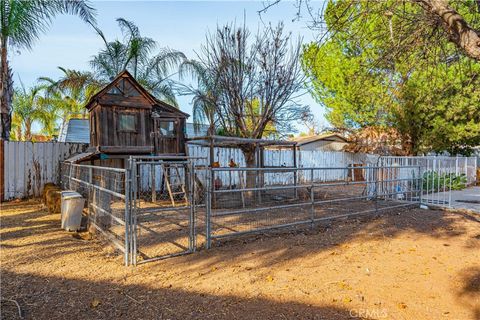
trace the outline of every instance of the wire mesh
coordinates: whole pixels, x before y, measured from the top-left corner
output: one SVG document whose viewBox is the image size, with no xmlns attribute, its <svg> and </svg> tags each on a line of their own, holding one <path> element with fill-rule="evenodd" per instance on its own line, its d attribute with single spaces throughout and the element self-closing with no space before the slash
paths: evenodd
<svg viewBox="0 0 480 320">
<path fill-rule="evenodd" d="M 134 264 L 155 260 L 191 252 L 194 250 L 194 208 L 195 204 L 193 179 L 194 173 L 193 167 L 189 161 L 152 159 L 148 157 L 143 159 L 138 157 L 131 161 L 132 181 L 132 190 L 134 229 L 133 248 Z"/>
<path fill-rule="evenodd" d="M 125 169 L 62 163 L 62 188 L 79 192 L 87 199 L 89 223 L 110 240 L 124 254 L 126 263 L 136 264 L 192 252 L 203 235 L 208 249 L 212 240 L 281 228 L 310 225 L 323 220 L 377 212 L 419 204 L 450 206 L 451 190 L 467 187 L 475 182 L 477 164 L 475 158 L 455 157 L 379 157 L 375 163 L 333 167 L 211 168 L 187 158 L 131 157 Z"/>
<path fill-rule="evenodd" d="M 62 189 L 76 191 L 86 198 L 88 223 L 91 230 L 102 233 L 116 248 L 124 253 L 126 263 L 128 259 L 128 213 L 126 204 L 125 187 L 125 170 L 121 169 L 97 166 L 83 165 L 68 163 L 62 163 L 61 168 L 61 179 Z"/>
<path fill-rule="evenodd" d="M 360 214 L 420 203 L 421 187 L 421 168 L 417 166 L 365 167 L 293 168 L 222 168 L 212 169 L 209 181 L 210 191 L 209 203 L 207 207 L 207 247 L 211 240 L 242 234 L 311 223 L 330 218 Z"/>
<path fill-rule="evenodd" d="M 422 184 L 422 203 L 429 206 L 452 207 L 452 196 L 451 191 L 464 189 L 475 184 L 476 180 L 477 161 L 476 157 L 464 157 L 434 156 L 412 157 L 397 157 L 391 156 L 389 157 L 380 157 L 376 163 L 380 166 L 417 165 L 421 166 Z"/>
</svg>

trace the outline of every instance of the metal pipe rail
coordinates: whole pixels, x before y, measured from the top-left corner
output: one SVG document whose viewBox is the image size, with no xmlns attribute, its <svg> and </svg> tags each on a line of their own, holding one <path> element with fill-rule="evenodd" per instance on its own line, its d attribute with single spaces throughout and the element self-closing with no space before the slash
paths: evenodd
<svg viewBox="0 0 480 320">
<path fill-rule="evenodd" d="M 302 184 L 300 183 L 296 185 L 290 185 L 270 186 L 253 188 L 231 189 L 221 189 L 212 191 L 215 193 L 229 193 L 236 192 L 259 191 L 275 190 L 294 189 L 309 188 L 313 187 L 317 188 L 322 187 L 335 186 L 360 185 L 365 185 L 374 183 L 376 182 L 362 181 L 347 181 L 349 182 L 330 183 L 320 184 L 316 183 L 312 184 L 306 183 Z M 422 178 L 409 179 L 407 178 L 402 178 L 400 179 L 380 180 L 376 183 L 394 182 L 403 181 L 422 180 Z"/>
<path fill-rule="evenodd" d="M 281 209 L 297 207 L 308 206 L 320 204 L 324 204 L 338 202 L 355 200 L 374 199 L 374 196 L 366 195 L 368 196 L 363 196 L 343 198 L 326 200 L 316 201 L 310 201 L 310 199 L 305 199 L 309 202 L 304 202 L 292 204 L 282 205 L 275 205 L 266 207 L 252 208 L 244 209 L 229 211 L 222 211 L 218 213 L 212 213 L 213 218 L 214 217 L 229 216 L 234 215 L 255 213 L 257 212 L 266 211 L 274 209 Z M 418 190 L 406 191 L 401 192 L 381 193 L 377 194 L 376 198 L 392 195 L 402 194 L 409 193 L 416 193 L 421 191 L 419 188 Z"/>
<path fill-rule="evenodd" d="M 394 169 L 417 168 L 422 168 L 418 165 L 400 166 L 391 165 L 393 166 L 369 166 L 347 167 L 305 167 L 293 168 L 289 167 L 271 168 L 264 168 L 242 167 L 229 167 L 211 168 L 211 170 L 215 172 L 218 171 L 269 171 L 273 172 L 278 171 L 303 171 L 312 170 L 316 171 L 329 170 L 345 170 L 368 169 Z"/>
<path fill-rule="evenodd" d="M 316 218 L 309 220 L 300 221 L 272 226 L 270 227 L 258 228 L 254 230 L 244 231 L 238 231 L 238 232 L 219 235 L 210 235 L 210 239 L 218 239 L 227 238 L 249 234 L 261 233 L 270 230 L 278 229 L 300 225 L 310 224 L 313 222 L 318 222 L 322 221 L 335 219 L 359 215 L 391 209 L 410 206 L 419 205 L 416 203 L 408 203 L 389 207 L 372 209 L 363 211 L 345 214 L 329 216 L 328 217 Z"/>
<path fill-rule="evenodd" d="M 70 177 L 66 176 L 67 178 L 76 182 L 78 182 L 96 189 L 106 193 L 110 194 L 123 200 L 125 199 L 125 195 L 110 190 L 96 185 L 73 177 Z"/>
<path fill-rule="evenodd" d="M 68 166 L 84 168 L 88 168 L 98 170 L 111 171 L 115 172 L 124 173 L 126 172 L 126 169 L 118 168 L 97 166 L 91 165 L 87 165 L 70 163 L 66 163 Z"/>
</svg>

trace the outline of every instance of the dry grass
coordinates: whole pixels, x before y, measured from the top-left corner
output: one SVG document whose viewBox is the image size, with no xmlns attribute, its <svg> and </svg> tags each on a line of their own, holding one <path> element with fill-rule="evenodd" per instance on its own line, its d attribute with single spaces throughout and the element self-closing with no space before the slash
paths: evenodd
<svg viewBox="0 0 480 320">
<path fill-rule="evenodd" d="M 129 268 L 122 267 L 122 258 L 100 240 L 85 240 L 59 229 L 59 215 L 49 215 L 36 201 L 3 204 L 1 215 L 1 292 L 2 319 L 18 319 L 17 301 L 26 319 L 259 319 L 346 319 L 354 317 L 381 319 L 480 319 L 480 217 L 472 215 L 439 211 L 410 210 L 359 219 L 342 220 L 318 226 L 313 230 L 239 239 L 189 255 Z"/>
</svg>

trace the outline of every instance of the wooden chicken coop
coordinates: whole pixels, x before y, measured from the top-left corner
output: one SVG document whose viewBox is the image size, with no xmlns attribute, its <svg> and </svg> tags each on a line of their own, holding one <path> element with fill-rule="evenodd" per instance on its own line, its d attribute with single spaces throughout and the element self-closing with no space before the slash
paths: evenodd
<svg viewBox="0 0 480 320">
<path fill-rule="evenodd" d="M 132 155 L 153 155 L 186 156 L 185 135 L 186 119 L 190 116 L 171 105 L 157 99 L 141 86 L 128 71 L 123 71 L 111 82 L 90 99 L 86 106 L 89 114 L 90 142 L 87 152 L 78 158 L 77 162 L 88 160 L 103 159 L 125 159 Z"/>
</svg>

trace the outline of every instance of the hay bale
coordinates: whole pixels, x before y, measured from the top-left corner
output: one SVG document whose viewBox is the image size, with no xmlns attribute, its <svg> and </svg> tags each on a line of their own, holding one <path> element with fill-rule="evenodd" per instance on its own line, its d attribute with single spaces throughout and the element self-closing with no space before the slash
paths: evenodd
<svg viewBox="0 0 480 320">
<path fill-rule="evenodd" d="M 46 205 L 47 204 L 47 200 L 46 196 L 48 191 L 52 189 L 58 189 L 58 188 L 54 183 L 50 183 L 50 182 L 44 185 L 42 196 L 43 203 Z"/>
<path fill-rule="evenodd" d="M 61 189 L 57 187 L 55 188 L 50 188 L 46 193 L 46 205 L 48 210 L 50 214 L 56 213 L 60 213 L 61 207 Z"/>
</svg>

